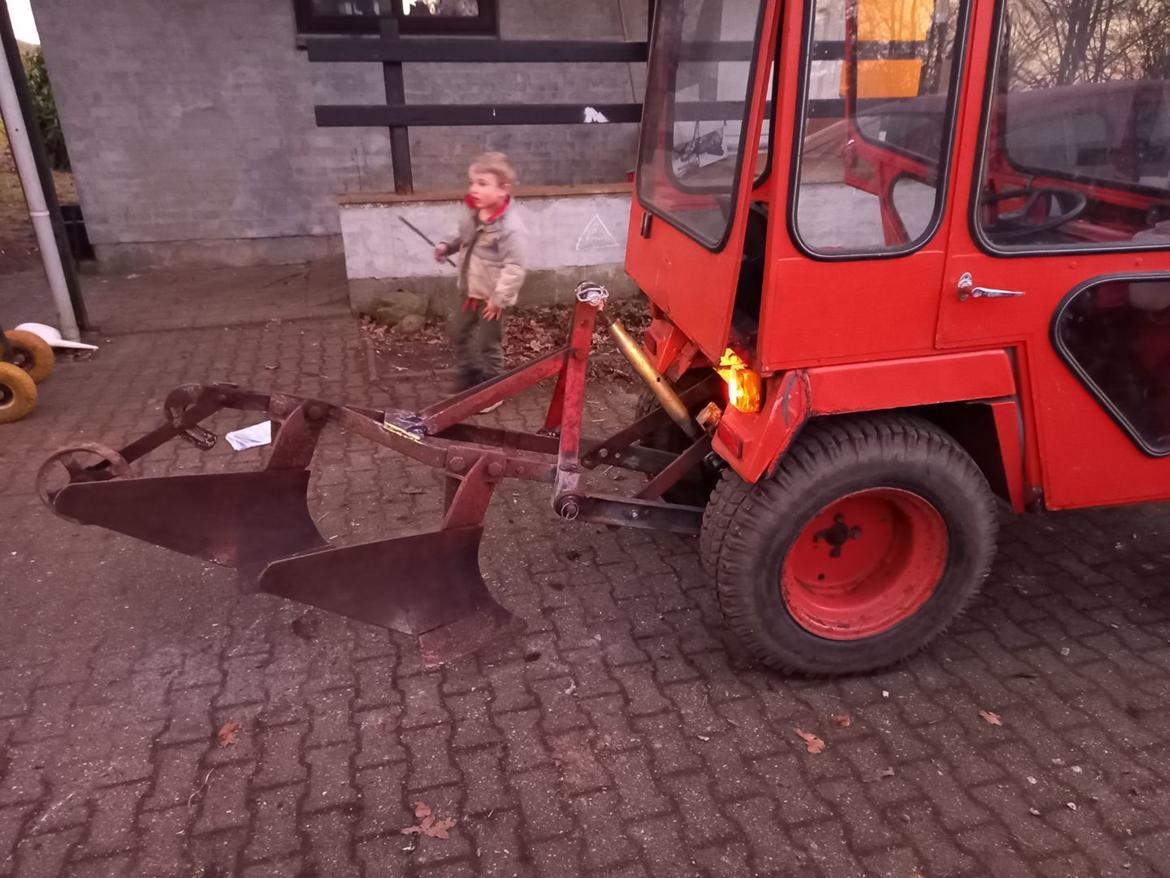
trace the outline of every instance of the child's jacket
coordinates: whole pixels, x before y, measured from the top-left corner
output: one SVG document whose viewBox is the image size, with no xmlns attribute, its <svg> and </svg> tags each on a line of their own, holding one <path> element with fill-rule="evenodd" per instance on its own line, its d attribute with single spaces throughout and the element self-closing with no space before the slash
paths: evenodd
<svg viewBox="0 0 1170 878">
<path fill-rule="evenodd" d="M 468 209 L 461 219 L 456 237 L 444 242 L 450 252 L 459 251 L 459 289 L 470 298 L 486 300 L 502 308 L 514 306 L 525 277 L 524 254 L 528 231 L 515 212 L 510 200 L 497 214 L 486 222 L 480 221 L 477 209 L 467 200 Z"/>
</svg>

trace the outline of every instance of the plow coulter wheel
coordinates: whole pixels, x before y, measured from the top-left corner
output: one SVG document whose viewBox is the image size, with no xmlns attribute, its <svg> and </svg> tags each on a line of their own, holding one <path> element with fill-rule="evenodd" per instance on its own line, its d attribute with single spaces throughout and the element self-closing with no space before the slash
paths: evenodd
<svg viewBox="0 0 1170 878">
<path fill-rule="evenodd" d="M 13 363 L 21 368 L 30 375 L 35 383 L 40 384 L 53 370 L 55 359 L 52 347 L 38 335 L 24 330 L 11 330 L 4 333 L 15 354 Z"/>
<path fill-rule="evenodd" d="M 19 366 L 11 363 L 0 362 L 0 424 L 17 421 L 30 413 L 36 405 L 37 389 L 33 378 Z"/>
<path fill-rule="evenodd" d="M 829 420 L 810 425 L 782 460 L 775 474 L 750 487 L 729 471 L 715 492 L 704 522 L 706 562 L 714 567 L 720 601 L 728 622 L 753 655 L 772 668 L 811 674 L 857 673 L 881 668 L 913 654 L 944 630 L 979 589 L 993 558 L 996 528 L 994 500 L 981 471 L 953 439 L 926 421 L 911 417 L 880 415 Z"/>
</svg>

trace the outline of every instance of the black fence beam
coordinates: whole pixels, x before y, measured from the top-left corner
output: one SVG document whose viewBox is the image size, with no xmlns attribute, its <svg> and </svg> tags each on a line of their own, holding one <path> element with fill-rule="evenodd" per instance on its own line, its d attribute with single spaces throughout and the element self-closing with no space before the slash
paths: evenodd
<svg viewBox="0 0 1170 878">
<path fill-rule="evenodd" d="M 412 194 L 414 190 L 413 183 L 413 167 L 410 149 L 409 130 L 405 126 L 389 125 L 392 167 L 396 193 L 402 195 Z M 383 62 L 384 90 L 387 106 L 402 106 L 406 104 L 404 77 L 402 64 L 397 62 Z M 398 22 L 392 18 L 385 18 L 380 22 L 381 34 L 385 42 L 394 43 L 398 42 Z"/>
<path fill-rule="evenodd" d="M 418 105 L 396 106 L 372 105 L 329 105 L 316 107 L 316 123 L 321 127 L 475 126 L 538 124 L 583 124 L 588 118 L 597 120 L 597 113 L 611 123 L 638 123 L 641 117 L 641 105 L 633 103 L 617 104 L 574 104 Z"/>
<path fill-rule="evenodd" d="M 491 40 L 460 38 L 435 39 L 431 38 L 385 39 L 356 38 L 312 38 L 306 42 L 309 61 L 314 62 L 480 63 L 574 63 L 578 62 L 631 63 L 647 61 L 648 47 L 647 42 L 602 42 L 535 40 Z"/>
</svg>

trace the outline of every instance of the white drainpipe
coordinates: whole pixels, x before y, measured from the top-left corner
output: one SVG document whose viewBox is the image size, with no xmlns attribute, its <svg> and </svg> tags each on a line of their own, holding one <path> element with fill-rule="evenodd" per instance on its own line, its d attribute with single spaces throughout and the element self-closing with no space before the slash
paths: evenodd
<svg viewBox="0 0 1170 878">
<path fill-rule="evenodd" d="M 8 135 L 11 150 L 23 188 L 52 296 L 58 315 L 61 335 L 68 340 L 79 341 L 80 335 L 54 231 L 19 102 L 10 67 L 4 59 L 0 57 L 0 110 Z"/>
</svg>

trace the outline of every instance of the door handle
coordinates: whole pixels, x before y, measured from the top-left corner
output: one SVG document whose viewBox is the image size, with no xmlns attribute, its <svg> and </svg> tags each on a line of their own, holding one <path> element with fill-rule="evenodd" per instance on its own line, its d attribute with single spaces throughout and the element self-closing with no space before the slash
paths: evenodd
<svg viewBox="0 0 1170 878">
<path fill-rule="evenodd" d="M 1025 296 L 1024 291 L 1006 290 L 976 286 L 970 272 L 965 272 L 960 278 L 957 286 L 959 300 L 964 301 L 970 298 L 1013 298 Z"/>
</svg>

